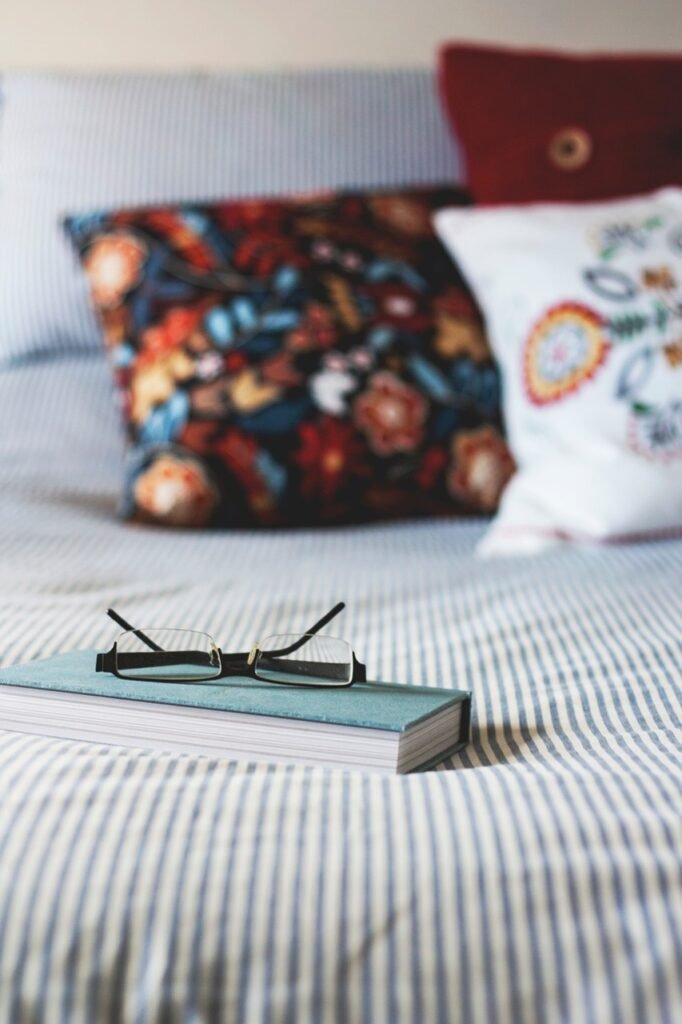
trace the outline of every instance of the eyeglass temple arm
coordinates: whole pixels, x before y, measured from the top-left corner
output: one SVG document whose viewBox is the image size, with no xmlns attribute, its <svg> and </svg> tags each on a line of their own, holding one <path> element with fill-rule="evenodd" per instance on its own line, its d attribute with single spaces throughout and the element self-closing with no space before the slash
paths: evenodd
<svg viewBox="0 0 682 1024">
<path fill-rule="evenodd" d="M 310 628 L 296 641 L 288 647 L 268 652 L 269 657 L 283 657 L 295 652 L 305 645 L 310 637 L 316 634 L 322 629 L 345 608 L 345 602 L 339 602 L 328 612 Z"/>
<path fill-rule="evenodd" d="M 345 602 L 339 602 L 317 622 L 312 627 L 306 631 L 306 636 L 314 635 L 317 633 L 341 612 L 346 607 Z"/>
<path fill-rule="evenodd" d="M 270 656 L 282 657 L 294 652 L 304 646 L 310 636 L 315 635 L 345 609 L 345 602 L 339 602 L 303 634 L 301 638 L 287 648 L 269 652 Z M 125 630 L 132 632 L 153 651 L 160 652 L 164 650 L 140 630 L 136 629 L 113 609 L 109 608 L 106 612 L 108 616 Z"/>
<path fill-rule="evenodd" d="M 107 615 L 126 631 L 132 632 L 153 651 L 161 652 L 164 649 L 148 637 L 140 630 L 136 629 L 113 609 L 109 608 L 107 611 Z"/>
</svg>

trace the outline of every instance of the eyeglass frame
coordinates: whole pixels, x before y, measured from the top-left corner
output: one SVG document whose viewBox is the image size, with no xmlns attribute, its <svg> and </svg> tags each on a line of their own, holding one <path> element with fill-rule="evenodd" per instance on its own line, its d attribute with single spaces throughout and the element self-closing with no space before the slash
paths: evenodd
<svg viewBox="0 0 682 1024">
<path fill-rule="evenodd" d="M 325 689 L 338 689 L 347 688 L 358 682 L 367 682 L 366 666 L 358 660 L 351 646 L 352 672 L 350 682 L 340 683 L 280 681 L 262 678 L 256 674 L 257 655 L 262 641 L 257 642 L 249 652 L 223 652 L 210 635 L 206 634 L 213 643 L 213 651 L 219 658 L 220 672 L 216 675 L 192 679 L 192 683 L 214 683 L 222 679 L 239 677 L 254 679 L 273 684 Z M 134 627 L 110 607 L 106 614 L 126 631 L 132 633 L 150 648 L 151 654 L 144 652 L 123 655 L 132 658 L 145 658 L 144 665 L 154 667 L 152 654 L 161 659 L 161 665 L 172 658 L 176 661 L 180 653 L 185 657 L 196 652 L 166 652 L 141 630 Z M 176 677 L 160 677 L 156 679 L 140 676 L 122 675 L 118 670 L 117 641 L 107 652 L 96 654 L 96 672 L 106 672 L 124 680 L 172 683 L 187 682 Z M 322 629 L 345 608 L 345 602 L 339 602 L 309 629 L 300 634 L 298 642 L 280 650 L 268 652 L 270 656 L 280 657 L 294 652 Z"/>
</svg>

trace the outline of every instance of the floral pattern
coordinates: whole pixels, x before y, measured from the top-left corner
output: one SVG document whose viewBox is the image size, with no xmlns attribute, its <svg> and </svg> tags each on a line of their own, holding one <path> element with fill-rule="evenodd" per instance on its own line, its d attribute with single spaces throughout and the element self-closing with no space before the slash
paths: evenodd
<svg viewBox="0 0 682 1024">
<path fill-rule="evenodd" d="M 600 313 L 582 302 L 564 301 L 546 310 L 532 328 L 526 340 L 523 353 L 523 374 L 526 396 L 538 406 L 567 398 L 596 376 L 608 360 L 613 359 L 616 379 L 615 398 L 627 404 L 626 438 L 629 449 L 653 461 L 668 462 L 682 457 L 682 403 L 677 397 L 668 400 L 659 398 L 670 385 L 671 372 L 682 366 L 682 280 L 679 274 L 680 224 L 668 225 L 664 216 L 654 215 L 639 219 L 602 224 L 587 233 L 596 244 L 599 261 L 581 270 L 582 280 L 599 303 Z M 669 258 L 663 263 L 653 257 L 660 257 L 662 249 Z M 681 394 L 679 382 L 671 390 Z"/>
<path fill-rule="evenodd" d="M 417 389 L 405 384 L 390 372 L 378 372 L 372 379 L 369 387 L 357 397 L 354 407 L 354 421 L 366 433 L 371 448 L 379 455 L 386 456 L 399 452 L 412 452 L 418 448 L 422 439 L 427 411 L 427 401 Z"/>
<path fill-rule="evenodd" d="M 577 390 L 585 381 L 590 379 L 605 360 L 609 346 L 604 333 L 604 320 L 599 314 L 582 304 L 568 302 L 552 307 L 538 322 L 531 332 L 525 349 L 525 377 L 527 393 L 532 402 L 539 405 L 556 401 Z"/>
<path fill-rule="evenodd" d="M 659 405 L 635 404 L 630 411 L 628 427 L 628 443 L 633 450 L 652 460 L 665 463 L 682 458 L 682 400 L 673 400 Z"/>
<path fill-rule="evenodd" d="M 499 496 L 516 469 L 510 452 L 497 432 L 490 427 L 486 426 L 473 431 L 460 433 L 452 440 L 451 461 L 448 471 L 448 486 L 454 498 L 472 501 L 470 496 L 475 495 L 478 505 L 486 511 L 493 512 L 497 507 Z"/>
<path fill-rule="evenodd" d="M 122 298 L 139 279 L 147 250 L 135 238 L 124 233 L 119 233 L 112 236 L 101 238 L 89 248 L 84 265 L 91 282 L 93 300 L 99 308 L 104 309 L 118 305 Z"/>
<path fill-rule="evenodd" d="M 466 196 L 448 187 L 371 193 L 350 193 L 120 211 L 69 218 L 67 228 L 78 248 L 104 330 L 131 442 L 123 513 L 136 520 L 178 526 L 289 526 L 360 521 L 379 517 L 494 510 L 512 465 L 501 431 L 498 378 L 475 302 L 431 228 L 432 213 L 443 207 L 464 204 Z"/>
<path fill-rule="evenodd" d="M 163 453 L 140 471 L 132 483 L 135 502 L 141 518 L 173 525 L 187 526 L 201 525 L 207 521 L 218 501 L 218 496 L 199 464 L 194 460 L 185 459 L 169 453 Z"/>
</svg>

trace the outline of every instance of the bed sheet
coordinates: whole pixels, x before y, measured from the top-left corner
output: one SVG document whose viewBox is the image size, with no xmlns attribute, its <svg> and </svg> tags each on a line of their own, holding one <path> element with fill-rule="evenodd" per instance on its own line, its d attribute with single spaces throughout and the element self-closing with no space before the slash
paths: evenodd
<svg viewBox="0 0 682 1024">
<path fill-rule="evenodd" d="M 7 664 L 79 646 L 109 645 L 113 627 L 103 612 L 111 603 L 136 622 L 201 628 L 237 650 L 267 632 L 300 627 L 340 598 L 349 602 L 342 629 L 377 678 L 471 689 L 475 703 L 470 748 L 437 771 L 402 779 L 134 751 L 0 732 L 0 1021 L 23 1022 L 176 1021 L 502 1024 L 508 1022 L 674 1022 L 682 1005 L 680 682 L 682 542 L 553 552 L 537 559 L 479 562 L 471 554 L 484 526 L 479 522 L 423 522 L 301 533 L 180 533 L 121 525 L 114 516 L 122 448 L 106 367 L 99 358 L 80 358 L 0 373 L 0 663 Z"/>
</svg>

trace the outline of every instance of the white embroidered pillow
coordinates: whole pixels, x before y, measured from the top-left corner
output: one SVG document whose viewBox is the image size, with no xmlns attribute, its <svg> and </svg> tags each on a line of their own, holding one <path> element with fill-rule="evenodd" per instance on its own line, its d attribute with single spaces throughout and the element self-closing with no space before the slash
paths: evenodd
<svg viewBox="0 0 682 1024">
<path fill-rule="evenodd" d="M 500 510 L 480 548 L 483 555 L 508 554 L 537 550 L 561 539 L 604 541 L 682 532 L 682 189 L 670 188 L 642 197 L 609 202 L 441 211 L 435 218 L 436 229 L 467 277 L 486 316 L 490 340 L 503 374 L 506 427 L 518 470 L 503 495 Z"/>
</svg>

